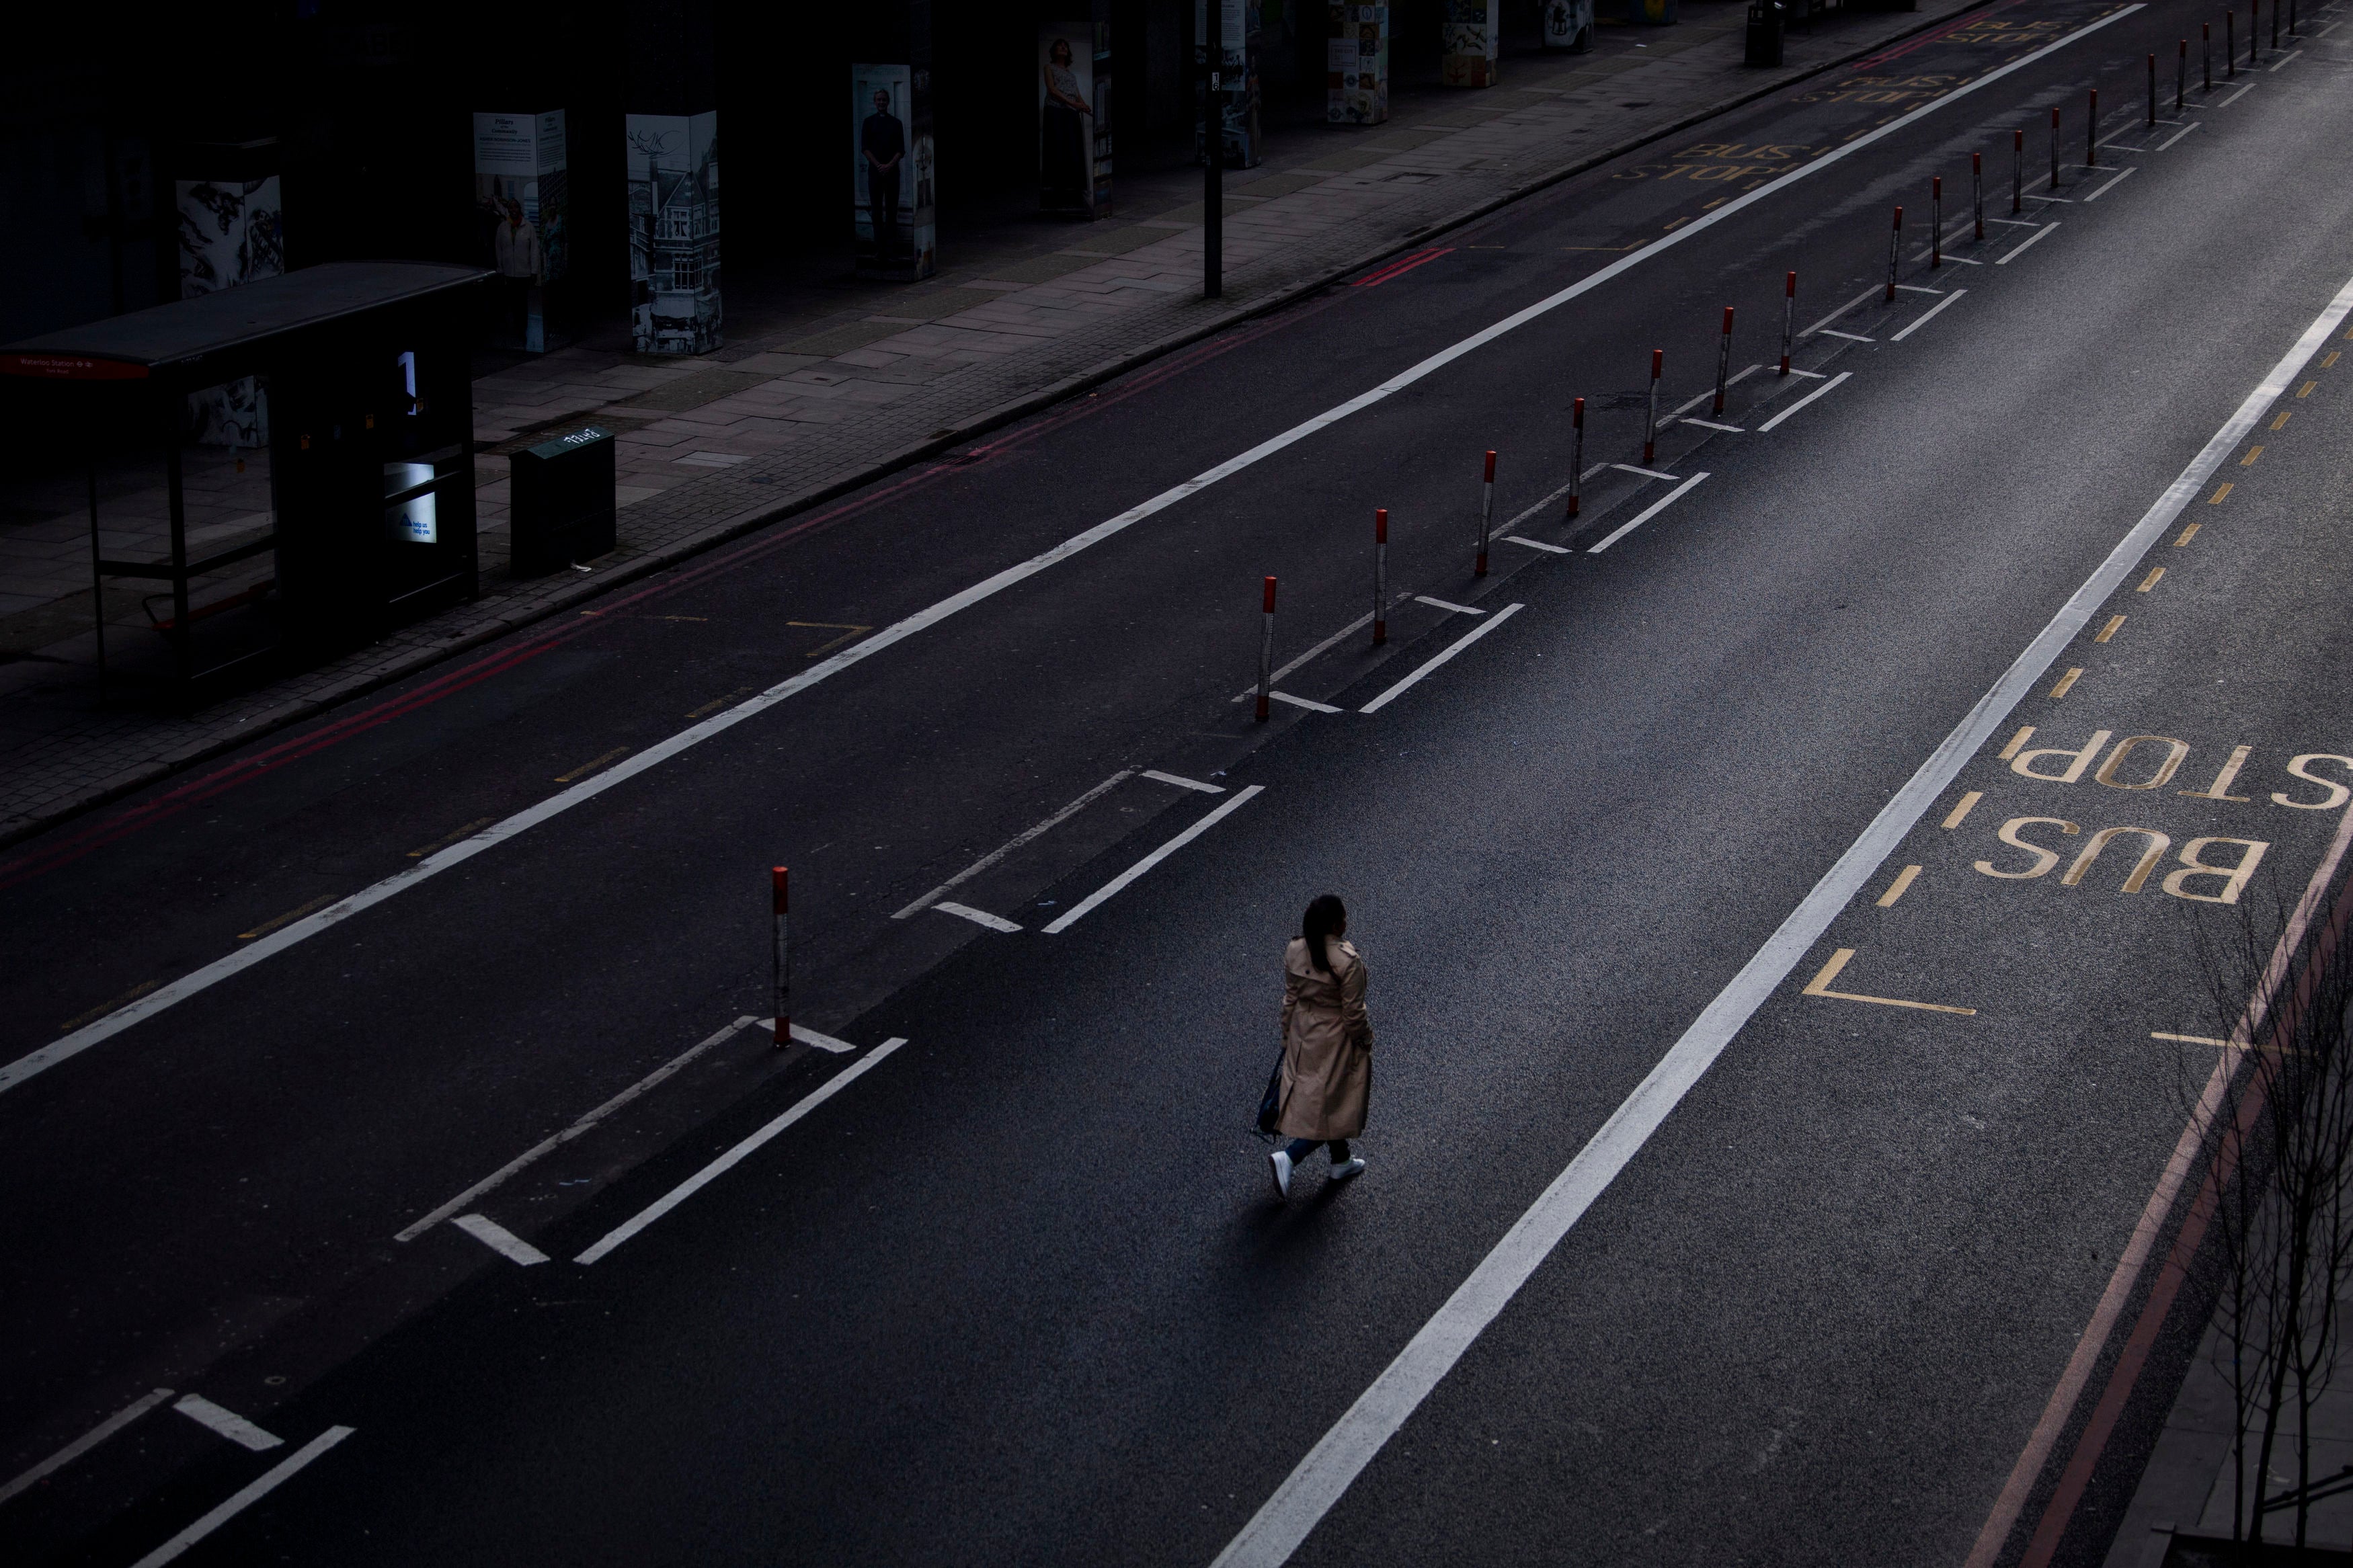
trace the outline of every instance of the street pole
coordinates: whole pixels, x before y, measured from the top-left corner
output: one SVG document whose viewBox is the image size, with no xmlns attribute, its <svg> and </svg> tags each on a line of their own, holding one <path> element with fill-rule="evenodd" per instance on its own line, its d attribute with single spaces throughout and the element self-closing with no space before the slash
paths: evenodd
<svg viewBox="0 0 2353 1568">
<path fill-rule="evenodd" d="M 1203 298 L 1214 300 L 1221 296 L 1223 129 L 1220 72 L 1214 68 L 1209 71 L 1204 102 L 1205 157 Z"/>
</svg>

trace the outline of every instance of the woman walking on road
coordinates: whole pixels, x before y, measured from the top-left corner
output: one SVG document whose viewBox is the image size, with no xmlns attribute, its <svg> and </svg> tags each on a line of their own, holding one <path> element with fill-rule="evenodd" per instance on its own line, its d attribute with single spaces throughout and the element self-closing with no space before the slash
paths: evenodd
<svg viewBox="0 0 2353 1568">
<path fill-rule="evenodd" d="M 1346 1140 L 1362 1132 L 1366 1115 L 1371 1073 L 1372 1031 L 1365 1004 L 1367 973 L 1362 958 L 1345 938 L 1347 914 L 1339 897 L 1326 893 L 1314 899 L 1304 912 L 1302 934 L 1287 944 L 1282 1022 L 1283 1047 L 1277 1131 L 1293 1141 L 1269 1157 L 1277 1196 L 1287 1198 L 1293 1169 L 1321 1142 L 1328 1145 L 1333 1181 L 1349 1180 L 1365 1170 L 1365 1160 L 1352 1155 Z"/>
</svg>

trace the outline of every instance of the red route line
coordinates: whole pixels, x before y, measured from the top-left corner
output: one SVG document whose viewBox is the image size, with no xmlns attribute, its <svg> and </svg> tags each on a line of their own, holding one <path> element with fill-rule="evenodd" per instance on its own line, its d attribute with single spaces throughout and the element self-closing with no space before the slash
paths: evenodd
<svg viewBox="0 0 2353 1568">
<path fill-rule="evenodd" d="M 2207 1174 L 2105 1390 L 2022 1558 L 2019 1568 L 2044 1568 L 2053 1558 L 2126 1405 L 2136 1390 L 2148 1357 L 2194 1262 L 2199 1247 L 2266 1100 L 2260 1087 L 2248 1094 L 2235 1121 L 2218 1147 Z M 2321 972 L 2332 959 L 2353 910 L 2353 881 L 2340 892 L 2329 921 L 2317 939 L 2284 1017 L 2270 1026 L 2271 1046 L 2277 1050 L 2309 1005 Z"/>
<path fill-rule="evenodd" d="M 1392 279 L 1453 251 L 1454 247 L 1430 248 L 1413 253 L 1356 280 L 1353 286 L 1359 288 L 1373 287 Z"/>
<path fill-rule="evenodd" d="M 1039 438 L 1053 429 L 1111 406 L 1301 318 L 1296 310 L 1277 315 L 1193 348 L 1060 414 L 1039 419 L 1003 440 L 969 449 L 961 460 L 936 461 L 896 481 L 691 566 L 673 569 L 658 581 L 561 623 L 521 635 L 522 639 L 359 712 L 341 716 L 115 814 L 66 839 L 0 864 L 0 889 L 13 887 L 72 862 L 227 791 L 458 693 L 595 629 L 595 622 L 651 599 L 667 596 L 778 549 L 788 542 Z M 1335 298 L 1312 302 L 1310 311 L 1326 308 Z"/>
<path fill-rule="evenodd" d="M 1920 36 L 1904 42 L 1878 54 L 1853 62 L 1849 69 L 1862 69 L 1873 68 L 1903 57 L 1931 44 L 1939 42 L 1998 12 L 2012 8 L 2024 0 L 1999 0 L 1999 3 L 1978 9 Z"/>
</svg>

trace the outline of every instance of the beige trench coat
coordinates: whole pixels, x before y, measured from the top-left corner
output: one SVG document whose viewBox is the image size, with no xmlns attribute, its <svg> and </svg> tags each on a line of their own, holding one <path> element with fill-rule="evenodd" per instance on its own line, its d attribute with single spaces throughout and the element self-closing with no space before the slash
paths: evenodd
<svg viewBox="0 0 2353 1568">
<path fill-rule="evenodd" d="M 1304 939 L 1292 939 L 1285 954 L 1285 985 L 1282 1014 L 1283 1057 L 1278 1131 L 1284 1136 L 1325 1142 L 1356 1136 L 1366 1125 L 1371 1077 L 1372 1029 L 1366 1008 L 1366 970 L 1357 951 L 1345 940 L 1328 942 L 1332 970 L 1329 973 L 1313 967 Z"/>
</svg>

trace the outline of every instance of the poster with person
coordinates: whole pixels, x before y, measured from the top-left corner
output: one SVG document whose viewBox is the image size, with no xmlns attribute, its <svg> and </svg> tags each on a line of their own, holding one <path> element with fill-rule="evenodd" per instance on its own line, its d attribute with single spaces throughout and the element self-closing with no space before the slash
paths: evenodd
<svg viewBox="0 0 2353 1568">
<path fill-rule="evenodd" d="M 857 64 L 852 67 L 852 180 L 856 269 L 862 275 L 905 281 L 932 276 L 936 265 L 934 153 L 928 108 L 928 72 L 896 64 Z"/>
<path fill-rule="evenodd" d="M 1039 163 L 1040 211 L 1090 217 L 1095 216 L 1094 150 L 1098 126 L 1092 23 L 1082 19 L 1044 26 L 1039 32 L 1036 90 L 1039 110 Z"/>
<path fill-rule="evenodd" d="M 536 113 L 477 113 L 473 116 L 475 208 L 481 235 L 478 258 L 499 277 L 498 336 L 501 342 L 536 353 L 547 350 L 543 286 L 563 277 L 568 257 L 565 112 L 559 110 Z"/>
</svg>

